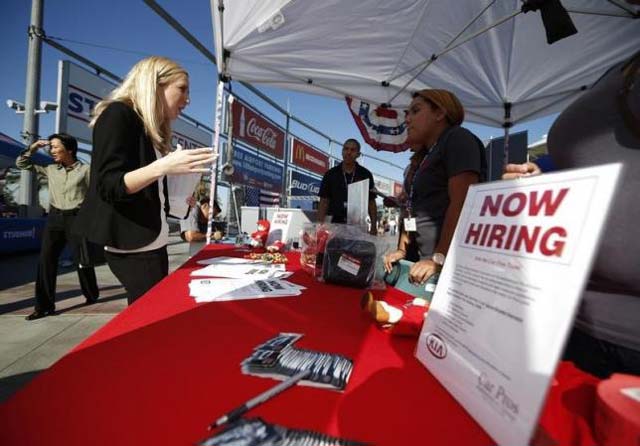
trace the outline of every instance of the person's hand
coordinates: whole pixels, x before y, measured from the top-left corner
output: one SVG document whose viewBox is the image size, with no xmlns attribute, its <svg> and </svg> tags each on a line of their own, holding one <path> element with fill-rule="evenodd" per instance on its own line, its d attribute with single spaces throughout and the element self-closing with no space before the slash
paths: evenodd
<svg viewBox="0 0 640 446">
<path fill-rule="evenodd" d="M 427 259 L 416 262 L 410 269 L 409 274 L 409 282 L 416 284 L 422 284 L 426 282 L 428 278 L 437 272 L 441 268 L 433 260 Z"/>
<path fill-rule="evenodd" d="M 391 252 L 384 255 L 383 258 L 384 264 L 384 268 L 386 272 L 391 272 L 392 268 L 392 264 L 406 257 L 406 251 L 399 249 Z"/>
<path fill-rule="evenodd" d="M 205 166 L 215 161 L 217 157 L 210 148 L 197 148 L 199 149 L 181 150 L 176 150 L 163 157 L 156 161 L 163 176 L 171 174 L 175 175 L 197 173 L 206 173 L 211 170 Z"/>
<path fill-rule="evenodd" d="M 516 164 L 507 164 L 504 170 L 502 177 L 503 180 L 506 180 L 532 176 L 541 174 L 542 173 L 538 165 L 532 162 L 526 162 L 528 163 Z"/>
<path fill-rule="evenodd" d="M 29 146 L 30 151 L 33 153 L 40 149 L 41 148 L 46 147 L 50 145 L 50 142 L 47 140 L 37 140 Z"/>
<path fill-rule="evenodd" d="M 188 206 L 192 208 L 196 206 L 197 201 L 196 201 L 195 197 L 191 196 L 190 196 L 185 199 L 187 200 L 185 200 L 188 205 Z"/>
</svg>

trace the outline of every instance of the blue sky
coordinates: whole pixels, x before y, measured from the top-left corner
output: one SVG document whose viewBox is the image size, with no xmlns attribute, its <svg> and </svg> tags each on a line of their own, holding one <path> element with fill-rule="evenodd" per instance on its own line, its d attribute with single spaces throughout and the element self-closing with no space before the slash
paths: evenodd
<svg viewBox="0 0 640 446">
<path fill-rule="evenodd" d="M 48 36 L 66 39 L 60 43 L 123 78 L 133 64 L 147 55 L 157 54 L 166 56 L 178 61 L 189 71 L 191 83 L 191 104 L 185 113 L 212 127 L 215 98 L 216 68 L 141 0 L 44 0 L 44 30 Z M 27 29 L 30 17 L 31 0 L 1 0 L 0 5 L 0 47 L 2 58 L 0 69 L 0 131 L 19 140 L 22 127 L 22 117 L 4 105 L 8 98 L 24 103 L 27 51 Z M 362 139 L 344 102 L 334 99 L 269 88 L 258 87 L 285 109 L 289 104 L 291 112 L 338 141 L 351 137 Z M 158 3 L 213 52 L 213 38 L 209 0 L 165 0 Z M 42 53 L 41 100 L 56 101 L 57 62 L 67 56 L 44 43 Z M 548 132 L 553 116 L 514 127 L 512 131 L 529 130 L 529 143 L 536 141 Z M 233 90 L 254 102 L 258 108 L 280 124 L 285 123 L 281 115 L 234 83 Z M 366 158 L 363 163 L 374 172 L 395 179 L 401 179 L 402 171 Z M 409 154 L 393 154 L 375 151 L 365 144 L 362 152 L 405 166 Z M 502 135 L 502 129 L 468 124 L 464 124 L 484 140 Z M 327 149 L 327 141 L 293 125 L 292 131 L 322 149 Z M 40 117 L 40 134 L 46 136 L 54 131 L 55 115 L 51 113 Z"/>
</svg>

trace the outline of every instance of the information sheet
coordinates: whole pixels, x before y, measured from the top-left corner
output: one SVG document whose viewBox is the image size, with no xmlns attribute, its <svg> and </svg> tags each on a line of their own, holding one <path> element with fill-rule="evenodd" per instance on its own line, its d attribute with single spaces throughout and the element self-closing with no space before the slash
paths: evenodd
<svg viewBox="0 0 640 446">
<path fill-rule="evenodd" d="M 503 445 L 527 445 L 534 431 L 542 404 L 562 351 L 588 276 L 620 170 L 621 164 L 612 164 L 592 168 L 573 170 L 510 181 L 500 181 L 470 187 L 433 300 L 418 341 L 416 356 L 497 442 Z"/>
<path fill-rule="evenodd" d="M 280 241 L 286 244 L 290 238 L 290 228 L 292 220 L 292 212 L 284 211 L 276 211 L 273 215 L 270 224 L 270 230 L 267 241 L 266 246 L 270 246 L 277 241 Z"/>
</svg>

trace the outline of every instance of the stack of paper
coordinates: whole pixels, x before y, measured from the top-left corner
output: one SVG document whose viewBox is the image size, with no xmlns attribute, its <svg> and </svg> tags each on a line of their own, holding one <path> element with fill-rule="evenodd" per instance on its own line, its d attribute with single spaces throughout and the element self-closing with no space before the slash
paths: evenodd
<svg viewBox="0 0 640 446">
<path fill-rule="evenodd" d="M 276 279 L 256 280 L 252 278 L 248 279 L 212 279 L 209 278 L 205 279 L 193 279 L 189 284 L 190 296 L 194 298 L 196 302 L 214 302 L 275 297 L 299 296 L 305 287 L 284 280 Z"/>
<path fill-rule="evenodd" d="M 286 271 L 284 264 L 268 264 L 253 260 L 229 257 L 220 257 L 198 261 L 199 264 L 206 264 L 207 266 L 191 272 L 191 276 L 196 277 L 220 277 L 236 279 L 241 279 L 262 280 L 274 278 L 284 278 L 289 277 L 292 273 Z"/>
</svg>

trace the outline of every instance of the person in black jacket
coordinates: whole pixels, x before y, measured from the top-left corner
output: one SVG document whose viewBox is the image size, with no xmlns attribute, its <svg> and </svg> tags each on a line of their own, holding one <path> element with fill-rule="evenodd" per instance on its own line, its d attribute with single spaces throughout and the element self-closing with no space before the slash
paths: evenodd
<svg viewBox="0 0 640 446">
<path fill-rule="evenodd" d="M 94 242 L 105 246 L 105 257 L 110 268 L 126 289 L 130 304 L 168 274 L 168 259 L 166 247 L 168 239 L 168 225 L 166 219 L 169 209 L 166 175 L 209 172 L 206 166 L 216 158 L 210 148 L 170 151 L 171 123 L 189 103 L 189 79 L 186 71 L 170 59 L 154 56 L 142 60 L 133 67 L 121 85 L 95 107 L 90 125 L 93 129 L 93 146 L 89 192 L 77 218 L 76 231 Z"/>
</svg>

